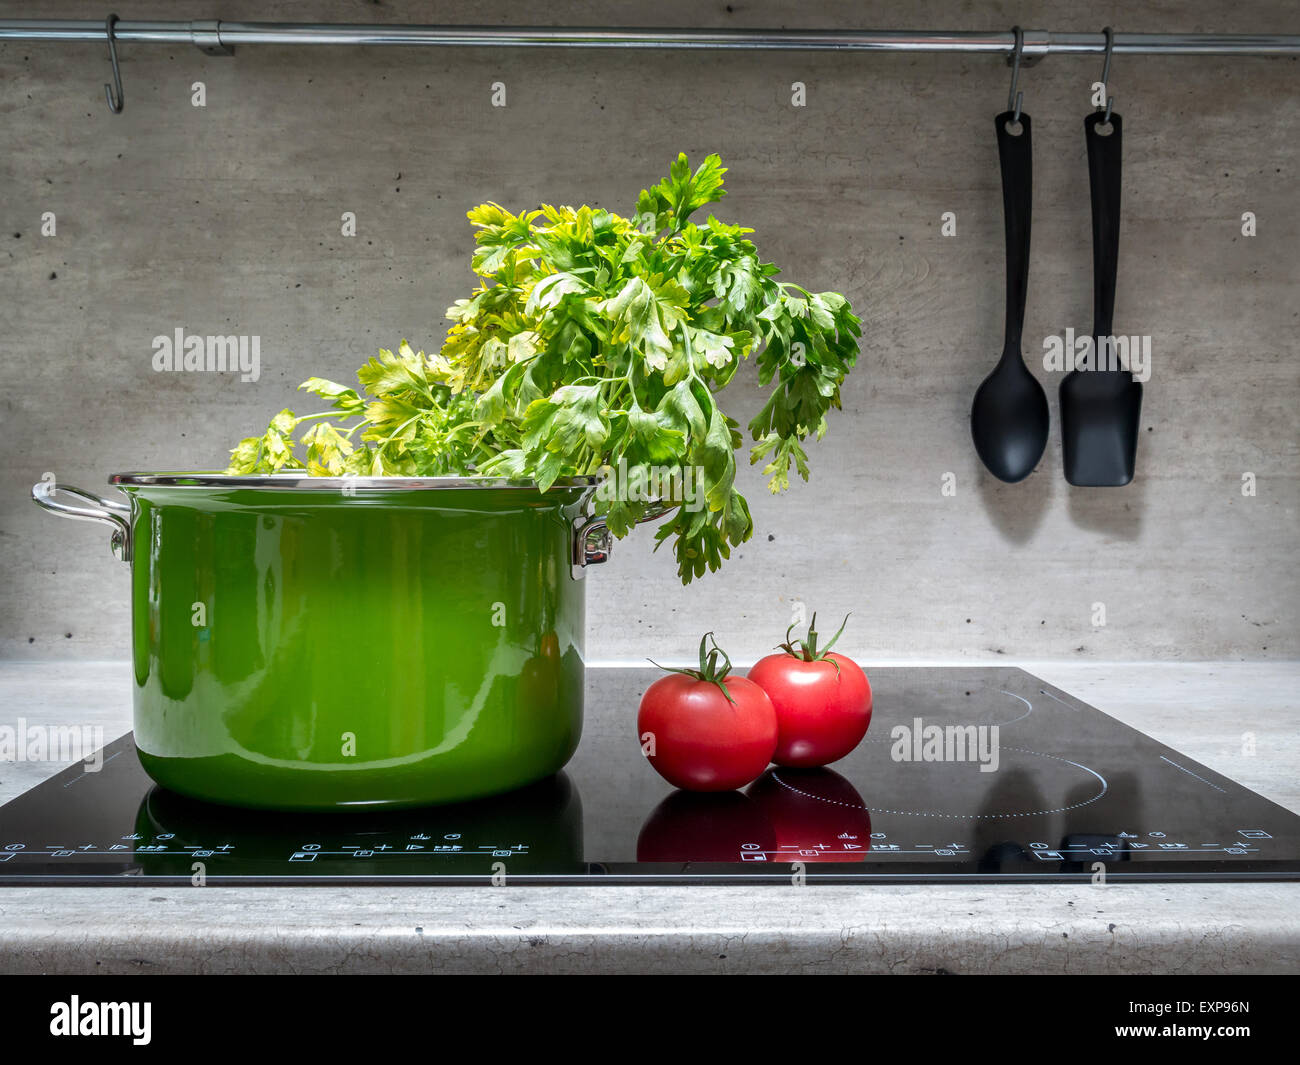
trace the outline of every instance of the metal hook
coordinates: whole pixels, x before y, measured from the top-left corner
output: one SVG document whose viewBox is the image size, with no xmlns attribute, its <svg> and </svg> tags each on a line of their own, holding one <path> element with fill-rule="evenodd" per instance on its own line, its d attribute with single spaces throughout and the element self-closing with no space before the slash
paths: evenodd
<svg viewBox="0 0 1300 1065">
<path fill-rule="evenodd" d="M 1115 98 L 1108 93 L 1108 80 L 1113 52 L 1114 34 L 1111 26 L 1105 26 L 1103 31 L 1106 41 L 1103 70 L 1101 80 L 1103 94 L 1105 94 L 1105 111 L 1103 122 L 1109 123 Z"/>
<path fill-rule="evenodd" d="M 1017 26 L 1012 29 L 1015 36 L 1015 43 L 1012 55 L 1007 61 L 1013 66 L 1011 86 L 1009 93 L 1007 111 L 1013 111 L 1012 122 L 1019 122 L 1023 100 L 1023 92 L 1017 92 L 1018 79 L 1024 43 L 1024 35 L 1021 27 Z"/>
<path fill-rule="evenodd" d="M 113 76 L 113 85 L 104 84 L 106 100 L 111 113 L 118 114 L 123 111 L 124 101 L 119 65 L 115 45 L 114 26 L 119 20 L 117 14 L 110 14 L 106 20 L 106 33 Z"/>
</svg>

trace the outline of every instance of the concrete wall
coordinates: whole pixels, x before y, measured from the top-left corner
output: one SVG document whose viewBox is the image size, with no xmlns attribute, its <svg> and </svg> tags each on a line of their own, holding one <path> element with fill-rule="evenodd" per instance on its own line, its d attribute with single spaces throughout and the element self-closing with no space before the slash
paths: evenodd
<svg viewBox="0 0 1300 1065">
<path fill-rule="evenodd" d="M 615 561 L 589 577 L 589 652 L 596 659 L 687 656 L 708 627 L 742 660 L 772 647 L 798 599 L 827 618 L 855 611 L 845 646 L 863 658 L 1278 658 L 1298 655 L 1297 466 L 1300 66 L 1292 59 L 1116 58 L 1110 84 L 1126 123 L 1123 234 L 1116 330 L 1154 338 L 1136 481 L 1126 489 L 1071 489 L 1062 478 L 1054 376 L 1037 367 L 1052 403 L 1053 435 L 1040 469 L 1024 484 L 1007 487 L 984 474 L 969 442 L 969 402 L 1001 348 L 1003 289 L 1001 199 L 992 117 L 1005 105 L 1008 71 L 995 57 L 281 48 L 252 46 L 225 60 L 184 48 L 122 45 L 127 111 L 114 118 L 103 105 L 104 46 L 0 45 L 0 587 L 0 654 L 11 657 L 124 657 L 129 653 L 126 568 L 110 558 L 104 531 L 41 515 L 26 496 L 42 473 L 94 488 L 113 470 L 214 468 L 237 437 L 261 429 L 310 373 L 343 379 L 376 349 L 406 337 L 428 349 L 441 343 L 443 309 L 469 286 L 467 208 L 487 197 L 521 209 L 543 200 L 626 208 L 677 152 L 719 152 L 731 170 L 723 217 L 755 227 L 761 251 L 807 287 L 845 291 L 865 320 L 863 353 L 828 437 L 813 450 L 814 478 L 776 499 L 746 470 L 757 535 L 722 572 L 683 590 L 646 531 L 617 546 Z M 1100 29 L 1300 32 L 1300 11 L 1285 1 L 1231 4 L 1186 0 L 1137 5 L 848 3 L 684 2 L 643 5 L 466 3 L 427 4 L 136 2 L 120 11 L 129 17 L 658 25 Z M 1053 58 L 1021 76 L 1026 109 L 1035 119 L 1036 217 L 1025 351 L 1039 364 L 1043 337 L 1091 322 L 1091 252 L 1083 125 L 1096 59 Z M 152 372 L 151 338 L 176 329 L 261 336 L 262 378 Z M 103 17 L 102 3 L 1 3 L 0 16 Z M 744 421 L 759 402 L 752 377 L 726 402 Z M 341 212 L 357 212 L 358 236 L 340 237 Z M 807 84 L 807 107 L 791 107 L 792 82 Z M 956 212 L 957 236 L 939 235 L 944 211 Z M 506 83 L 508 107 L 490 106 L 495 81 Z M 208 106 L 191 106 L 191 83 L 202 80 Z M 1257 215 L 1258 236 L 1241 235 L 1244 211 Z M 57 236 L 40 234 L 45 211 L 57 214 Z M 1256 474 L 1257 495 L 1242 496 L 1245 472 Z M 1094 603 L 1105 603 L 1107 625 L 1093 625 Z"/>
</svg>

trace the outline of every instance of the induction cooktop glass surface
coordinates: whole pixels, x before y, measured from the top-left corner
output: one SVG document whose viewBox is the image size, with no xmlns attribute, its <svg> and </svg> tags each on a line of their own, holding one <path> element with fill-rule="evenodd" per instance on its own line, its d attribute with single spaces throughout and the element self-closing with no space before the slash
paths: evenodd
<svg viewBox="0 0 1300 1065">
<path fill-rule="evenodd" d="M 106 746 L 98 772 L 79 763 L 0 808 L 0 884 L 86 885 L 229 884 L 528 884 L 877 882 L 1300 879 L 1300 817 L 1019 669 L 892 668 L 869 670 L 876 704 L 868 737 L 847 759 L 817 771 L 773 768 L 743 792 L 704 794 L 673 791 L 642 758 L 633 724 L 640 695 L 659 674 L 651 669 L 592 669 L 587 672 L 587 731 L 577 754 L 563 773 L 522 790 L 477 802 L 384 813 L 278 814 L 199 803 L 154 786 L 139 765 L 130 733 Z"/>
</svg>

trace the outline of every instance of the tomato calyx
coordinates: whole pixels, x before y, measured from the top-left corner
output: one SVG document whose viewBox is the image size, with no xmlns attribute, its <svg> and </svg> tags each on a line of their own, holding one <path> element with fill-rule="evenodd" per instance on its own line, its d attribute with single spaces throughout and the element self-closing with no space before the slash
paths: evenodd
<svg viewBox="0 0 1300 1065">
<path fill-rule="evenodd" d="M 838 676 L 840 670 L 838 663 L 835 659 L 828 657 L 831 650 L 844 631 L 851 612 L 847 614 L 839 629 L 824 647 L 818 649 L 818 635 L 816 629 L 816 613 L 814 612 L 806 638 L 791 641 L 791 633 L 794 628 L 793 624 L 787 628 L 786 640 L 777 647 L 789 655 L 806 662 L 823 661 L 830 661 L 835 668 Z"/>
<path fill-rule="evenodd" d="M 699 647 L 699 668 L 665 667 L 651 659 L 646 659 L 657 667 L 667 672 L 679 673 L 700 681 L 716 685 L 730 704 L 736 705 L 734 699 L 723 682 L 732 670 L 732 664 L 728 655 L 717 643 L 713 632 L 707 632 L 701 639 Z M 712 640 L 712 650 L 707 649 L 708 642 Z"/>
</svg>

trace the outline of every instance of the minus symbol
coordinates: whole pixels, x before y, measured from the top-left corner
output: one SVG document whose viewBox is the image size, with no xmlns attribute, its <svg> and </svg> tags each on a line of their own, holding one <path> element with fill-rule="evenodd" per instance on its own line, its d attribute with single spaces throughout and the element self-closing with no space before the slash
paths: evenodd
<svg viewBox="0 0 1300 1065">
<path fill-rule="evenodd" d="M 63 787 L 66 788 L 76 783 L 88 775 L 90 771 L 88 770 L 83 772 L 76 777 L 64 784 Z M 119 751 L 114 754 L 102 760 L 98 768 L 102 769 L 103 765 L 120 755 L 123 752 Z"/>
<path fill-rule="evenodd" d="M 1047 696 L 1073 712 L 1076 708 L 1045 689 L 1040 689 L 1040 693 Z"/>
</svg>

